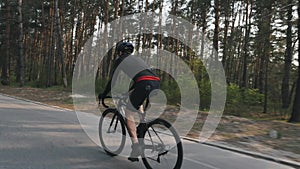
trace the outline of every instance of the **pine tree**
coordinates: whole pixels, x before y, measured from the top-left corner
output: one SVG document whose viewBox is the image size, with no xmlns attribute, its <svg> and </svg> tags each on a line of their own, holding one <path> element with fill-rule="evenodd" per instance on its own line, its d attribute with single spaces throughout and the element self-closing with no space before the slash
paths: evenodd
<svg viewBox="0 0 300 169">
<path fill-rule="evenodd" d="M 294 101 L 293 106 L 293 108 L 291 116 L 289 120 L 289 122 L 300 122 L 300 90 L 300 43 L 298 43 L 298 76 L 296 92 Z M 298 39 L 300 39 L 300 17 L 298 17 Z M 300 16 L 300 3 L 298 0 L 298 6 L 297 13 L 298 11 L 298 16 Z"/>
<path fill-rule="evenodd" d="M 11 23 L 11 8 L 10 1 L 8 0 L 6 0 L 4 6 L 6 10 L 4 17 L 5 16 L 6 16 L 5 21 L 6 19 L 5 32 L 5 54 L 3 55 L 1 55 L 1 65 L 2 69 L 1 74 L 1 84 L 4 85 L 9 85 L 9 81 L 8 64 L 9 64 L 8 62 L 10 55 L 10 41 Z M 0 49 L 1 47 L 4 44 L 1 44 Z"/>
<path fill-rule="evenodd" d="M 287 17 L 288 15 L 287 23 L 288 27 L 286 33 L 286 49 L 284 59 L 285 64 L 284 65 L 282 85 L 281 95 L 282 97 L 282 108 L 285 109 L 289 108 L 291 100 L 290 97 L 290 83 L 289 85 L 290 79 L 290 72 L 291 70 L 293 53 L 292 48 L 292 29 L 293 7 L 293 0 L 288 0 L 288 6 L 289 4 L 288 10 Z"/>
<path fill-rule="evenodd" d="M 18 66 L 17 80 L 18 80 L 21 86 L 24 86 L 25 82 L 25 72 L 24 57 L 24 53 L 23 30 L 23 12 L 22 10 L 23 6 L 23 2 L 22 0 L 18 0 L 18 8 L 17 6 L 18 12 L 18 17 L 19 35 L 18 41 L 19 49 Z"/>
</svg>

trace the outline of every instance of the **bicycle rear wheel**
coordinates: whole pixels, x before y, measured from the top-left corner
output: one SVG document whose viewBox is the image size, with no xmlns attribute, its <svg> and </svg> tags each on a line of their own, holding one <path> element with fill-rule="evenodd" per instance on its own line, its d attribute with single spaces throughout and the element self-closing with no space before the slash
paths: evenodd
<svg viewBox="0 0 300 169">
<path fill-rule="evenodd" d="M 125 123 L 123 117 L 118 113 L 116 109 L 108 109 L 106 110 L 105 110 L 100 119 L 99 126 L 99 136 L 102 147 L 108 155 L 115 156 L 121 153 L 124 147 L 126 138 Z"/>
<path fill-rule="evenodd" d="M 177 133 L 170 123 L 162 119 L 156 119 L 148 124 L 148 128 L 145 133 L 143 141 L 144 147 L 142 158 L 144 164 L 147 169 L 155 169 L 159 168 L 166 169 L 178 169 L 181 167 L 183 158 L 183 149 L 181 140 Z"/>
</svg>

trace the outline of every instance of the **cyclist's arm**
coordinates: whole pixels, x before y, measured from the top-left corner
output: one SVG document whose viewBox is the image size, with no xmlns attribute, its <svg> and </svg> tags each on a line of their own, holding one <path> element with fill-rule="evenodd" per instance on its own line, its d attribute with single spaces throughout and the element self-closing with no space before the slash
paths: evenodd
<svg viewBox="0 0 300 169">
<path fill-rule="evenodd" d="M 109 82 L 107 84 L 103 93 L 103 96 L 107 96 L 107 95 L 111 90 L 111 89 L 114 85 L 116 83 L 112 83 L 113 75 L 114 75 L 117 68 L 121 62 L 122 60 L 123 59 L 119 58 L 115 61 L 112 71 L 113 70 L 110 75 L 109 80 Z"/>
<path fill-rule="evenodd" d="M 104 92 L 102 94 L 104 97 L 108 95 L 107 94 L 111 91 L 111 79 L 110 79 L 105 88 Z"/>
</svg>

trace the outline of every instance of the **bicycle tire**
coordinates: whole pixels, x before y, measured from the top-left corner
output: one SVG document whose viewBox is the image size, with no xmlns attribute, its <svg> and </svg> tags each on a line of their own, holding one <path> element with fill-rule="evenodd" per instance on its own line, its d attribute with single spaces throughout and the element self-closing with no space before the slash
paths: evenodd
<svg viewBox="0 0 300 169">
<path fill-rule="evenodd" d="M 181 140 L 178 134 L 171 124 L 165 120 L 161 119 L 157 119 L 155 120 L 150 122 L 147 126 L 147 130 L 144 132 L 143 137 L 143 142 L 144 148 L 142 154 L 142 160 L 144 164 L 147 169 L 159 168 L 170 169 L 180 169 L 182 164 L 183 158 L 183 149 Z M 166 130 L 169 130 L 169 133 L 157 131 L 160 136 L 161 134 L 161 137 L 167 137 L 165 136 L 170 135 L 170 139 L 174 138 L 174 144 L 175 144 L 172 149 L 168 153 L 172 154 L 173 149 L 177 148 L 177 152 L 175 154 L 175 158 L 171 163 L 175 166 L 163 166 L 163 164 L 159 164 L 162 163 L 157 161 L 157 165 L 162 165 L 162 166 L 158 167 L 159 166 L 153 166 L 153 164 L 149 162 L 151 161 L 155 161 L 153 157 L 147 157 L 146 150 L 147 143 L 145 143 L 148 136 L 150 130 L 154 130 L 154 127 L 162 128 L 166 128 Z M 148 145 L 149 148 L 152 152 L 151 148 L 151 145 Z M 158 154 L 157 156 L 157 160 L 160 158 Z M 161 129 L 156 129 L 159 130 L 163 130 Z M 153 136 L 150 137 L 153 139 Z M 164 151 L 168 152 L 165 150 L 164 150 Z"/>
<path fill-rule="evenodd" d="M 104 150 L 108 155 L 113 156 L 119 155 L 122 151 L 124 147 L 126 139 L 126 135 L 125 124 L 123 117 L 118 113 L 116 109 L 106 109 L 103 113 L 100 119 L 99 124 L 99 137 L 101 145 Z M 110 132 L 108 129 L 109 126 L 114 127 L 114 132 Z M 119 130 L 119 131 L 116 130 L 117 126 Z M 105 139 L 110 139 L 110 141 L 109 141 Z M 117 142 L 117 144 L 114 143 Z M 106 134 L 108 135 L 103 135 Z M 119 137 L 121 138 L 116 138 Z"/>
</svg>

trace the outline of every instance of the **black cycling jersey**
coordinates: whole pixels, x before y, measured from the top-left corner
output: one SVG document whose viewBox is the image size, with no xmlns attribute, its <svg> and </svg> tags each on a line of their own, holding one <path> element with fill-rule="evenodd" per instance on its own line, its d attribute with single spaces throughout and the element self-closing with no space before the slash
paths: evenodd
<svg viewBox="0 0 300 169">
<path fill-rule="evenodd" d="M 140 58 L 137 57 L 133 55 L 125 56 L 127 55 L 121 55 L 114 63 L 113 70 L 110 76 L 110 79 L 103 93 L 104 97 L 105 96 L 110 92 L 112 83 L 112 79 L 114 74 L 120 72 L 115 72 L 117 69 L 122 71 L 133 80 L 134 83 L 135 81 L 141 77 L 146 76 L 151 76 L 158 77 L 151 69 L 147 63 Z"/>
</svg>

